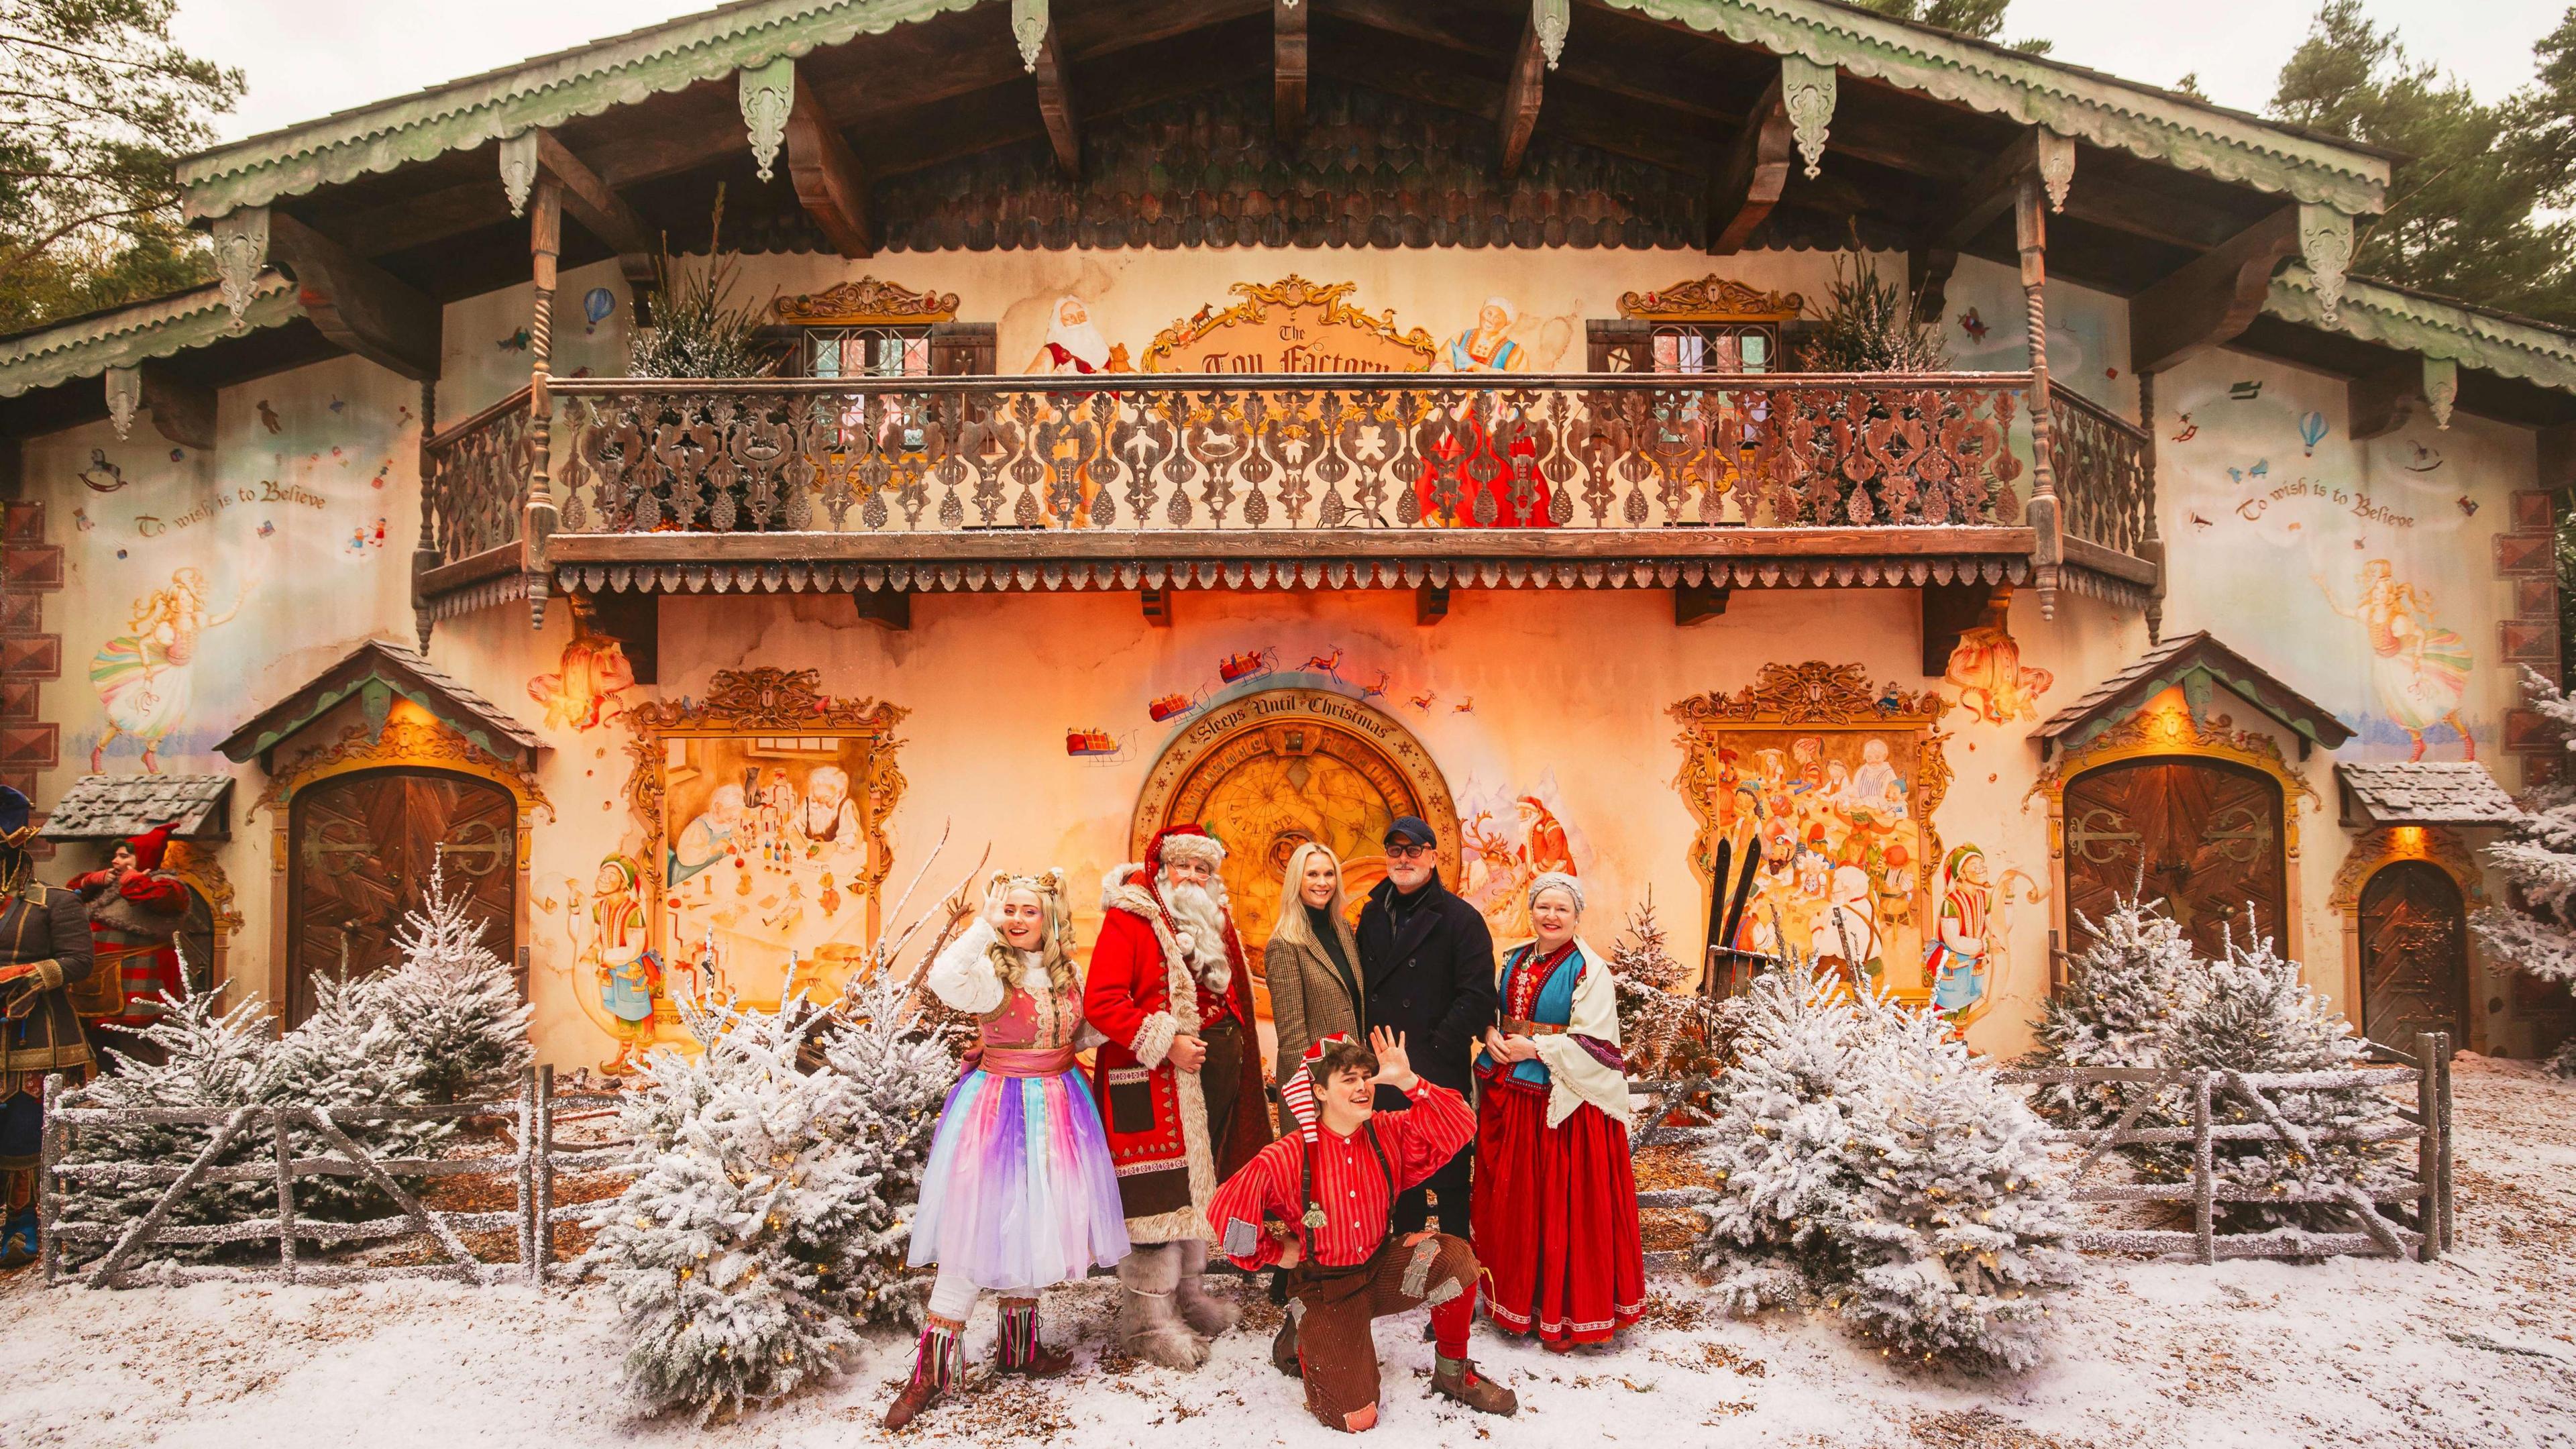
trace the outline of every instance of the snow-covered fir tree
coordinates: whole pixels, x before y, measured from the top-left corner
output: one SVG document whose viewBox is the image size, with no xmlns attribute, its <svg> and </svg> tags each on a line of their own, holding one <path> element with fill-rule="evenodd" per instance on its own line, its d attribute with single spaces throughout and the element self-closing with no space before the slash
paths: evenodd
<svg viewBox="0 0 2576 1449">
<path fill-rule="evenodd" d="M 2151 1067 L 2157 1064 L 2157 1035 L 2197 976 L 2191 941 L 2159 904 L 2133 898 L 2120 900 L 2099 920 L 2085 921 L 2094 941 L 2071 961 L 2064 989 L 2046 1002 L 2035 1030 L 2037 1045 L 2025 1064 L 2036 1067 Z M 2043 1085 L 2033 1103 L 2043 1116 L 2062 1127 L 2099 1130 L 2115 1124 L 2141 1087 L 2116 1083 Z"/>
<path fill-rule="evenodd" d="M 2510 882 L 2512 904 L 2482 908 L 2472 918 L 2471 927 L 2498 960 L 2576 992 L 2576 784 L 2564 780 L 2532 789 L 2522 802 L 2526 818 L 2503 840 L 2487 847 L 2487 858 Z M 2557 735 L 2563 751 L 2576 752 L 2576 699 L 2528 669 L 2523 683 L 2530 703 Z M 2563 1075 L 2576 1075 L 2576 1037 L 2570 1037 L 2551 1058 L 2551 1066 Z M 2576 760 L 2570 760 L 2570 775 L 2576 775 Z"/>
<path fill-rule="evenodd" d="M 2303 983 L 2298 963 L 2283 959 L 2268 938 L 2246 945 L 2228 941 L 2224 960 L 2205 963 L 2155 1033 L 2156 1065 L 2231 1070 L 2248 1074 L 2340 1071 L 2360 1065 L 2366 1053 L 2365 1041 Z M 2397 1168 L 2396 1142 L 2310 1142 L 2304 1151 L 2268 1131 L 2212 1144 L 2220 1193 L 2252 1193 L 2256 1200 L 2218 1203 L 2219 1223 L 2230 1229 L 2256 1230 L 2287 1226 L 2322 1231 L 2351 1231 L 2351 1210 L 2339 1201 L 2305 1202 L 2281 1200 L 2295 1195 L 2329 1193 L 2344 1183 L 2370 1190 L 2391 1184 Z M 2283 1119 L 2308 1134 L 2328 1129 L 2366 1132 L 2397 1127 L 2397 1105 L 2371 1085 L 2319 1089 L 2266 1089 L 2263 1093 Z M 2143 1145 L 2132 1150 L 2146 1176 L 2187 1182 L 2193 1169 L 2190 1143 Z M 2212 1092 L 2212 1121 L 2218 1125 L 2262 1126 L 2266 1119 L 2241 1095 L 2222 1086 Z M 2170 1092 L 2139 1120 L 2143 1126 L 2189 1126 L 2190 1101 Z"/>
<path fill-rule="evenodd" d="M 81 1105 L 234 1108 L 247 1105 L 321 1108 L 362 1149 L 379 1158 L 435 1157 L 456 1134 L 454 1122 L 369 1119 L 367 1108 L 416 1105 L 510 1091 L 531 1054 L 526 1031 L 530 1012 L 501 958 L 482 946 L 461 894 L 451 896 L 435 871 L 423 907 L 409 915 L 396 939 L 404 958 L 386 971 L 352 979 L 316 977 L 316 1010 L 281 1037 L 255 998 L 224 1011 L 214 992 L 164 999 L 166 1015 L 139 1034 L 162 1050 L 158 1065 L 131 1057 L 84 1089 Z M 83 1128 L 74 1133 L 68 1162 L 163 1164 L 191 1159 L 214 1135 L 212 1126 Z M 364 1178 L 332 1174 L 298 1177 L 295 1210 L 306 1219 L 349 1221 L 390 1216 L 397 1205 Z M 174 1207 L 170 1222 L 195 1225 L 242 1221 L 275 1214 L 274 1188 L 266 1183 L 208 1183 L 193 1188 Z M 159 1186 L 83 1187 L 66 1195 L 65 1211 L 83 1222 L 117 1228 L 150 1208 Z M 244 1133 L 216 1164 L 228 1167 L 263 1160 L 275 1149 L 266 1132 Z M 293 1126 L 289 1146 L 300 1157 L 336 1156 L 337 1148 L 312 1126 Z M 153 1255 L 204 1256 L 204 1250 L 155 1244 Z"/>
<path fill-rule="evenodd" d="M 609 1285 L 632 1341 L 623 1365 L 627 1387 L 651 1411 L 690 1407 L 703 1420 L 775 1400 L 839 1368 L 866 1323 L 912 1321 L 919 1306 L 900 1286 L 909 1222 L 940 1101 L 955 1072 L 950 1052 L 903 1009 L 900 985 L 883 982 L 855 987 L 831 1014 L 812 1013 L 793 997 L 774 1014 L 727 1003 L 686 1003 L 683 1013 L 699 1052 L 658 1051 L 623 1117 L 652 1158 L 643 1176 L 589 1220 L 598 1234 L 582 1265 Z M 807 1030 L 822 1031 L 825 1070 L 800 1071 L 797 1053 Z"/>
<path fill-rule="evenodd" d="M 1800 1301 L 1822 1303 L 1895 1354 L 1975 1371 L 2018 1370 L 2034 1363 L 2041 1349 L 2047 1296 L 2075 1281 L 2079 1262 L 2064 1243 L 2075 1226 L 2038 1117 L 1953 1035 L 1949 1022 L 1880 994 L 1861 994 L 1802 960 L 1756 980 L 1736 1064 L 1717 1086 L 1718 1125 L 1703 1153 L 1719 1185 L 1716 1201 L 1701 1210 L 1700 1265 L 1721 1275 L 1719 1293 L 1739 1313 Z"/>
</svg>

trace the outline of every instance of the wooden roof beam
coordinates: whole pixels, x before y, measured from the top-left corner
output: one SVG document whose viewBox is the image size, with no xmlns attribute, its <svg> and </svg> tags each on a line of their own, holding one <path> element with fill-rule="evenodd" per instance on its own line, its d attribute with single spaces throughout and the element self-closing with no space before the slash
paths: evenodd
<svg viewBox="0 0 2576 1449">
<path fill-rule="evenodd" d="M 1500 173 L 1505 180 L 1517 176 L 1538 119 L 1548 61 L 1535 16 L 1525 23 L 1506 83 L 1499 110 Z"/>
<path fill-rule="evenodd" d="M 1714 256 L 1736 254 L 1778 202 L 1786 185 L 1792 157 L 1792 127 L 1779 80 L 1775 77 L 1753 108 L 1726 159 L 1713 174 L 1708 211 L 1709 223 L 1708 253 Z"/>
<path fill-rule="evenodd" d="M 1082 171 L 1078 110 L 1065 54 L 1056 25 L 1044 0 L 1013 0 L 1012 24 L 1029 72 L 1035 78 L 1039 113 L 1060 169 L 1068 180 L 1079 180 Z"/>
<path fill-rule="evenodd" d="M 790 174 L 800 203 L 838 253 L 854 260 L 873 256 L 876 249 L 869 211 L 866 179 L 858 158 L 813 87 L 798 83 L 783 136 Z"/>
<path fill-rule="evenodd" d="M 1274 55 L 1274 135 L 1281 145 L 1294 145 L 1302 136 L 1306 127 L 1309 72 L 1308 18 L 1313 0 L 1272 0 Z"/>
<path fill-rule="evenodd" d="M 500 143 L 500 170 L 513 217 L 522 214 L 535 179 L 543 175 L 559 184 L 563 209 L 597 240 L 618 254 L 622 274 L 632 286 L 650 286 L 654 279 L 654 248 L 648 227 L 618 193 L 548 129 L 535 128 Z"/>
<path fill-rule="evenodd" d="M 2233 341 L 2259 316 L 2275 270 L 2300 249 L 2297 204 L 2284 207 L 2130 299 L 2132 372 L 2149 373 L 2164 371 L 2204 351 Z"/>
<path fill-rule="evenodd" d="M 430 380 L 438 375 L 441 357 L 441 310 L 435 302 L 287 213 L 270 211 L 266 220 L 267 251 L 297 282 L 303 311 L 330 342 L 411 379 Z"/>
</svg>

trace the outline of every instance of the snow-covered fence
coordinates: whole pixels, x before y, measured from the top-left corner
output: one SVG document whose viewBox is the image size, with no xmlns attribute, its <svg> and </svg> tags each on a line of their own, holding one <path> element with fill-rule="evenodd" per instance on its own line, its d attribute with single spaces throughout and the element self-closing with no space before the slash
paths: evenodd
<svg viewBox="0 0 2576 1449">
<path fill-rule="evenodd" d="M 48 1111 L 42 1148 L 38 1204 L 47 1280 L 119 1287 L 141 1275 L 152 1281 L 213 1277 L 323 1283 L 423 1274 L 490 1283 L 515 1276 L 542 1285 L 554 1258 L 554 1228 L 590 1212 L 588 1204 L 556 1205 L 560 1178 L 640 1171 L 633 1148 L 623 1140 L 566 1143 L 558 1129 L 569 1118 L 602 1115 L 621 1099 L 613 1093 L 557 1093 L 551 1066 L 526 1070 L 516 1097 L 351 1112 L 308 1106 L 246 1106 L 231 1110 L 59 1106 Z M 504 1153 L 413 1158 L 376 1158 L 348 1136 L 343 1123 L 423 1120 L 496 1123 L 510 1146 Z M 206 1144 L 188 1164 L 65 1161 L 79 1129 L 121 1125 L 188 1125 L 215 1129 Z M 354 1223 L 298 1217 L 296 1182 L 322 1176 L 359 1178 L 373 1185 L 400 1209 L 395 1216 Z M 232 1222 L 175 1225 L 170 1219 L 190 1190 L 217 1181 L 274 1184 L 274 1215 Z M 72 1184 L 163 1187 L 149 1209 L 121 1227 L 56 1220 L 62 1190 Z M 486 1211 L 446 1211 L 429 1206 L 406 1182 L 455 1177 L 506 1179 L 513 1185 L 513 1207 Z M 300 1245 L 387 1241 L 423 1239 L 443 1261 L 405 1265 L 311 1261 Z M 277 1244 L 276 1267 L 143 1261 L 153 1245 L 221 1246 L 271 1241 Z M 514 1233 L 516 1258 L 484 1259 L 462 1236 L 506 1231 Z M 222 1162 L 231 1148 L 264 1139 L 272 1145 L 267 1161 Z M 329 1150 L 316 1156 L 295 1156 L 294 1133 L 318 1134 Z M 107 1245 L 102 1255 L 67 1267 L 64 1250 L 70 1244 Z"/>
<path fill-rule="evenodd" d="M 1629 1087 L 1636 1125 L 1630 1135 L 1631 1153 L 1664 1144 L 1694 1144 L 1705 1140 L 1715 1127 L 1704 1103 L 1718 1081 L 1714 1074 L 1671 1079 L 1631 1080 Z M 1717 1195 L 1711 1186 L 1685 1186 L 1643 1190 L 1637 1194 L 1640 1212 L 1689 1208 L 1714 1201 Z M 1676 1249 L 1647 1252 L 1649 1269 L 1685 1267 L 1689 1255 Z"/>
<path fill-rule="evenodd" d="M 2019 1084 L 2120 1084 L 2142 1088 L 2109 1129 L 2056 1129 L 2054 1138 L 2084 1151 L 2073 1172 L 2069 1200 L 2088 1203 L 2189 1202 L 2192 1229 L 2086 1228 L 2075 1236 L 2075 1247 L 2090 1252 L 2191 1257 L 2202 1263 L 2242 1257 L 2286 1258 L 2373 1255 L 2431 1260 L 2452 1245 L 2450 1041 L 2447 1033 L 2418 1034 L 2412 1054 L 2371 1042 L 2373 1067 L 2289 1073 L 2254 1073 L 2196 1068 L 2025 1068 L 2004 1070 L 2002 1080 Z M 2215 1143 L 2272 1139 L 2304 1158 L 2314 1158 L 2316 1143 L 2372 1144 L 2413 1139 L 2418 1151 L 2411 1177 L 2369 1190 L 2350 1181 L 2255 1192 L 2224 1187 L 2214 1157 Z M 2267 1092 L 2398 1088 L 2411 1087 L 2415 1102 L 2385 1125 L 2353 1128 L 2301 1126 L 2289 1120 Z M 2338 1204 L 2348 1209 L 2358 1231 L 2327 1234 L 2288 1228 L 2242 1233 L 2220 1232 L 2217 1223 L 2219 1203 Z M 2189 1178 L 2171 1183 L 2084 1184 L 2084 1175 L 2118 1146 L 2191 1145 Z M 2170 1088 L 2190 1104 L 2188 1125 L 2141 1128 L 2137 1121 Z M 2230 1095 L 2252 1110 L 2254 1122 L 2216 1122 L 2216 1103 Z M 2393 1219 L 2382 1208 L 2395 1207 L 2404 1215 Z"/>
</svg>

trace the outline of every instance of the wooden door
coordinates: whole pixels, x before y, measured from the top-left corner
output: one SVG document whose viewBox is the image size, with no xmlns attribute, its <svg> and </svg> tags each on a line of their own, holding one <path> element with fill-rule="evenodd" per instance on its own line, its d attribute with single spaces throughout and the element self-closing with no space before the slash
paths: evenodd
<svg viewBox="0 0 2576 1449">
<path fill-rule="evenodd" d="M 2162 900 L 2204 957 L 2219 957 L 2230 934 L 2241 945 L 2256 935 L 2273 937 L 2285 955 L 2295 949 L 2282 938 L 2286 896 L 2282 793 L 2276 781 L 2251 769 L 2199 758 L 2155 758 L 2110 765 L 2076 777 L 2064 794 L 2064 850 L 2069 948 L 2078 954 L 2093 942 L 2084 921 L 2103 917 L 2122 898 Z"/>
<path fill-rule="evenodd" d="M 2424 861 L 2399 861 L 2374 873 L 2364 888 L 2359 914 L 2364 1032 L 2374 1040 L 2411 1053 L 2418 1032 L 2448 1031 L 2456 1048 L 2466 1046 L 2467 994 L 2465 903 L 2455 882 L 2439 867 Z"/>
<path fill-rule="evenodd" d="M 424 898 L 433 868 L 443 860 L 447 890 L 467 894 L 474 916 L 486 924 L 485 944 L 508 961 L 513 950 L 517 882 L 515 801 L 508 791 L 482 779 L 425 770 L 395 769 L 338 776 L 298 792 L 290 808 L 288 1025 L 302 1022 L 314 1009 L 316 975 L 366 975 L 396 962 L 395 931 Z"/>
</svg>

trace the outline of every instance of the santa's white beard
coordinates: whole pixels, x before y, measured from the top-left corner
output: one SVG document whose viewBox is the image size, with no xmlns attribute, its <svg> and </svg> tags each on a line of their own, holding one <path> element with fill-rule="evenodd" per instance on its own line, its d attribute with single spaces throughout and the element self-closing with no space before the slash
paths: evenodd
<svg viewBox="0 0 2576 1449">
<path fill-rule="evenodd" d="M 1209 888 L 1197 883 L 1164 883 L 1163 900 L 1176 925 L 1176 933 L 1196 975 L 1211 992 L 1222 996 L 1230 983 L 1231 968 L 1226 949 L 1226 921 L 1224 909 Z"/>
<path fill-rule="evenodd" d="M 1096 369 L 1107 366 L 1111 348 L 1096 324 L 1087 320 L 1081 324 L 1068 325 L 1058 321 L 1050 330 L 1047 340 L 1064 348 L 1069 354 Z"/>
</svg>

